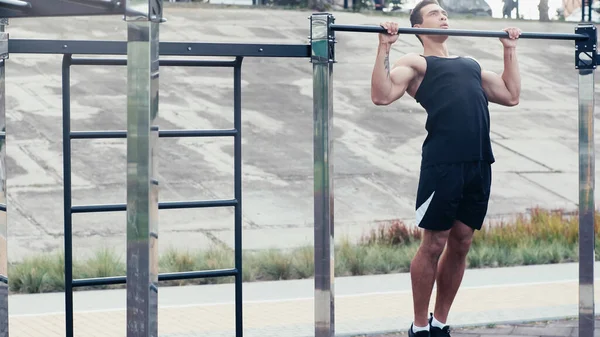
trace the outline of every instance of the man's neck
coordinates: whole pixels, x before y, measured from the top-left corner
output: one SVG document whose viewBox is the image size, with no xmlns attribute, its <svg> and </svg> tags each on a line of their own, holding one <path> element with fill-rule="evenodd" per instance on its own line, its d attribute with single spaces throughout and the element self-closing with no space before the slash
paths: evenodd
<svg viewBox="0 0 600 337">
<path fill-rule="evenodd" d="M 446 44 L 445 42 L 443 43 L 425 43 L 424 46 L 424 56 L 432 56 L 445 57 L 449 57 L 450 55 Z"/>
</svg>

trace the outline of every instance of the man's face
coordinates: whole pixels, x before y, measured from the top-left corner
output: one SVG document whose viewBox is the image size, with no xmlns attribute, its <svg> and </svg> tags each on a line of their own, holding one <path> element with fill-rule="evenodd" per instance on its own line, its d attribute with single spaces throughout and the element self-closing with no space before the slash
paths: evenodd
<svg viewBox="0 0 600 337">
<path fill-rule="evenodd" d="M 415 25 L 415 27 L 425 28 L 440 29 L 448 29 L 449 27 L 447 12 L 443 8 L 435 4 L 431 4 L 426 6 L 421 9 L 421 14 L 423 19 L 423 23 L 419 25 Z"/>
</svg>

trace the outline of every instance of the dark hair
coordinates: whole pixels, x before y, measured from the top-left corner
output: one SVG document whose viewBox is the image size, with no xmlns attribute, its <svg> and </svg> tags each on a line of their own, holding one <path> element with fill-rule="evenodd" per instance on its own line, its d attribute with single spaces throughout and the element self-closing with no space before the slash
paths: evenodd
<svg viewBox="0 0 600 337">
<path fill-rule="evenodd" d="M 422 24 L 423 22 L 423 17 L 421 11 L 422 8 L 428 5 L 434 4 L 439 5 L 440 5 L 438 1 L 436 0 L 421 0 L 421 1 L 417 3 L 415 7 L 411 10 L 410 17 L 411 28 L 412 27 L 413 27 L 417 24 Z M 415 35 L 419 40 L 422 44 L 423 43 L 419 36 Z"/>
</svg>

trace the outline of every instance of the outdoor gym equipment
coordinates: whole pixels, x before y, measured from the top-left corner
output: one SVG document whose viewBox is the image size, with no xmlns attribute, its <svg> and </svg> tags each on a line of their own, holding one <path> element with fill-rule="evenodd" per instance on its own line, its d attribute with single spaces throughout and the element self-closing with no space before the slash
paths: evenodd
<svg viewBox="0 0 600 337">
<path fill-rule="evenodd" d="M 198 278 L 235 276 L 236 337 L 243 336 L 242 293 L 242 218 L 241 67 L 244 57 L 268 57 L 309 58 L 313 65 L 314 165 L 315 337 L 333 337 L 335 322 L 333 227 L 334 200 L 333 193 L 332 133 L 333 123 L 333 65 L 335 61 L 335 31 L 376 33 L 385 31 L 379 26 L 336 25 L 330 13 L 315 13 L 310 18 L 310 44 L 251 44 L 159 42 L 159 25 L 162 19 L 162 0 L 0 0 L 0 55 L 0 337 L 8 337 L 8 301 L 6 197 L 5 67 L 9 54 L 63 54 L 62 74 L 63 122 L 64 213 L 66 337 L 73 337 L 73 287 L 127 283 L 127 337 L 157 336 L 158 281 Z M 594 73 L 599 60 L 597 53 L 597 33 L 594 24 L 581 23 L 577 26 L 574 34 L 540 33 L 523 33 L 520 38 L 568 40 L 575 42 L 575 66 L 579 74 L 579 337 L 593 337 L 594 333 L 594 155 Z M 159 202 L 156 170 L 157 140 L 166 137 L 234 137 L 234 195 L 232 199 Z M 235 266 L 231 269 L 158 274 L 158 210 L 164 209 L 211 208 L 234 207 L 234 231 Z M 155 122 L 159 111 L 159 66 L 214 67 L 229 67 L 234 69 L 234 124 L 232 128 L 221 130 L 160 130 Z M 127 66 L 127 130 L 97 131 L 72 131 L 70 124 L 70 67 L 75 66 Z M 99 138 L 127 138 L 127 201 L 123 204 L 72 205 L 71 184 L 71 140 Z M 78 213 L 111 212 L 127 211 L 127 276 L 73 280 L 72 215 Z M 9 18 L 75 15 L 123 15 L 127 24 L 127 41 L 101 41 L 10 39 L 5 30 Z M 508 36 L 505 32 L 400 28 L 400 34 L 443 34 L 455 36 L 498 37 Z M 231 61 L 219 61 L 175 59 L 159 60 L 161 56 L 217 56 L 234 57 Z M 80 58 L 73 55 L 121 55 L 127 58 Z"/>
</svg>

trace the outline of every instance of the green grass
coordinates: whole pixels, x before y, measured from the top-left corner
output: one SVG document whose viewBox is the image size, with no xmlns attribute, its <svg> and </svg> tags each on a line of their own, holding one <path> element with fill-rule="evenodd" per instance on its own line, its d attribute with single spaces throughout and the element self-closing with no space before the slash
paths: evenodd
<svg viewBox="0 0 600 337">
<path fill-rule="evenodd" d="M 578 217 L 559 210 L 533 209 L 530 214 L 517 216 L 514 221 L 488 224 L 480 231 L 476 232 L 468 259 L 468 268 L 481 268 L 573 262 L 578 260 Z M 420 230 L 408 227 L 400 221 L 393 221 L 374 228 L 355 243 L 343 238 L 335 248 L 335 276 L 348 276 L 407 272 L 421 239 Z M 313 246 L 308 246 L 287 250 L 243 251 L 243 282 L 310 278 L 314 275 Z M 11 265 L 9 269 L 9 286 L 12 293 L 36 293 L 60 291 L 64 290 L 64 258 L 60 252 L 53 255 L 45 254 L 28 258 L 18 264 Z M 159 269 L 160 273 L 233 268 L 234 264 L 233 251 L 220 247 L 213 247 L 204 251 L 186 251 L 171 249 L 159 257 Z M 73 275 L 75 279 L 126 275 L 125 259 L 108 249 L 101 249 L 92 258 L 85 260 L 74 260 Z M 177 285 L 233 282 L 233 277 L 161 282 L 161 285 Z M 600 248 L 597 225 L 595 229 L 597 260 L 600 256 Z M 113 285 L 102 288 L 120 288 L 124 285 Z M 596 214 L 596 223 L 600 222 L 600 215 Z"/>
</svg>

